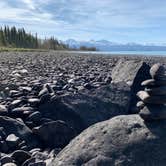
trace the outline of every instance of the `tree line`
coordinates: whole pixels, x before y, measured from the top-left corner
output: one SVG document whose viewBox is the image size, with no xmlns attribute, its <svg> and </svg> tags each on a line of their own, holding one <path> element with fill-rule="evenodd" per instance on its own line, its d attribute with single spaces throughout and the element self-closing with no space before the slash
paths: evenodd
<svg viewBox="0 0 166 166">
<path fill-rule="evenodd" d="M 30 33 L 27 33 L 24 28 L 19 28 L 17 29 L 14 25 L 13 27 L 5 26 L 3 27 L 5 28 L 0 27 L 0 47 L 4 47 L 21 48 L 26 48 L 39 49 L 43 49 L 62 50 L 72 50 L 91 51 L 96 51 L 96 48 L 94 47 L 90 47 L 82 46 L 78 49 L 73 49 L 71 48 L 67 45 L 59 41 L 56 38 L 52 37 L 43 39 L 45 40 L 38 38 L 37 32 L 35 35 Z"/>
<path fill-rule="evenodd" d="M 56 39 L 53 37 L 47 39 L 41 40 L 43 39 L 38 38 L 37 33 L 34 35 L 30 33 L 25 32 L 25 30 L 24 28 L 20 28 L 18 29 L 14 26 L 10 28 L 9 26 L 5 26 L 3 29 L 1 26 L 0 31 L 0 46 L 2 47 L 6 47 L 23 48 L 29 48 L 38 49 L 36 48 L 44 49 L 48 49 L 59 50 L 64 49 L 68 49 L 70 48 L 66 45 L 60 42 Z"/>
</svg>

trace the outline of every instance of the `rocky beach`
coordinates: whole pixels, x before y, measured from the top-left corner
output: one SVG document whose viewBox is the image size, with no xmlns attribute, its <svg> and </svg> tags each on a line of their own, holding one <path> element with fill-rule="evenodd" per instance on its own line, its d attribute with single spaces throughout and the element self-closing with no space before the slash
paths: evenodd
<svg viewBox="0 0 166 166">
<path fill-rule="evenodd" d="M 162 166 L 166 165 L 166 159 L 165 154 L 166 150 L 166 136 L 165 132 L 166 124 L 166 110 L 165 106 L 166 100 L 166 95 L 165 91 L 166 81 L 165 73 L 166 61 L 166 57 L 144 56 L 99 55 L 62 51 L 50 51 L 48 52 L 4 52 L 0 53 L 0 165 L 5 166 L 111 166 L 131 166 Z M 155 64 L 159 66 L 151 68 Z M 157 112 L 161 110 L 161 114 Z"/>
</svg>

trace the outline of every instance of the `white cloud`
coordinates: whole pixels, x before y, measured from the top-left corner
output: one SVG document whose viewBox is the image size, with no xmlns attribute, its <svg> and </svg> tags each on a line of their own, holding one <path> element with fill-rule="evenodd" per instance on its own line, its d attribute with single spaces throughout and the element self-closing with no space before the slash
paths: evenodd
<svg viewBox="0 0 166 166">
<path fill-rule="evenodd" d="M 35 3 L 31 0 L 22 0 L 22 2 L 26 4 L 29 9 L 35 10 Z"/>
</svg>

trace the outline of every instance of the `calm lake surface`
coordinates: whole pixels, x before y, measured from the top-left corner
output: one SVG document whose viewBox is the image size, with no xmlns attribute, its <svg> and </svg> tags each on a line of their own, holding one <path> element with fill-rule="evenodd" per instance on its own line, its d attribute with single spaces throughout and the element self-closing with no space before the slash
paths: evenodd
<svg viewBox="0 0 166 166">
<path fill-rule="evenodd" d="M 103 54 L 118 55 L 140 55 L 145 56 L 145 55 L 149 56 L 147 55 L 152 56 L 165 56 L 166 58 L 166 51 L 111 51 L 107 52 L 99 51 L 77 51 L 80 53 L 84 53 L 99 54 Z"/>
</svg>

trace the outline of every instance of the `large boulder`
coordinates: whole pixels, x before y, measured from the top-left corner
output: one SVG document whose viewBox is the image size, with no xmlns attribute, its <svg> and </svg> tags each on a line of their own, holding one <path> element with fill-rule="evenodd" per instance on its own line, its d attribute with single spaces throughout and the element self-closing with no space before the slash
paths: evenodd
<svg viewBox="0 0 166 166">
<path fill-rule="evenodd" d="M 118 115 L 123 115 L 128 114 L 128 110 L 130 98 L 130 92 L 128 86 L 124 83 L 120 83 L 117 85 L 118 84 L 114 84 L 106 86 L 103 86 L 94 90 L 87 90 L 83 92 L 76 94 L 67 95 L 61 96 L 61 97 L 50 102 L 44 104 L 39 107 L 39 110 L 45 117 L 54 119 L 55 120 L 62 120 L 69 124 L 75 129 L 78 131 L 80 131 L 93 124 L 102 121 L 106 120 Z"/>
<path fill-rule="evenodd" d="M 1 117 L 0 115 L 0 127 L 3 127 L 6 134 L 7 135 L 13 134 L 19 138 L 19 139 L 24 140 L 29 148 L 32 148 L 37 146 L 38 144 L 38 142 L 36 138 L 33 134 L 31 130 L 23 123 L 17 120 L 7 117 Z"/>
<path fill-rule="evenodd" d="M 113 68 L 112 73 L 112 83 L 116 84 L 120 82 L 124 82 L 130 87 L 131 99 L 129 108 L 129 112 L 132 113 L 137 113 L 138 111 L 136 107 L 136 103 L 138 102 L 138 99 L 136 95 L 138 91 L 142 90 L 144 88 L 141 86 L 141 82 L 150 78 L 151 78 L 149 71 L 150 70 L 150 66 L 144 62 L 139 60 L 129 60 L 125 61 L 124 59 L 120 59 L 115 67 Z"/>
<path fill-rule="evenodd" d="M 76 166 L 80 165 L 89 166 L 104 166 L 111 165 L 122 166 L 126 165 L 129 166 L 148 166 L 155 165 L 166 166 L 166 131 L 166 121 L 161 121 L 148 123 L 143 120 L 139 115 L 122 115 L 113 118 L 107 121 L 101 122 L 94 125 L 90 127 L 84 131 L 67 145 L 64 149 L 60 152 L 52 163 L 52 166 L 67 166 L 65 165 Z"/>
</svg>

